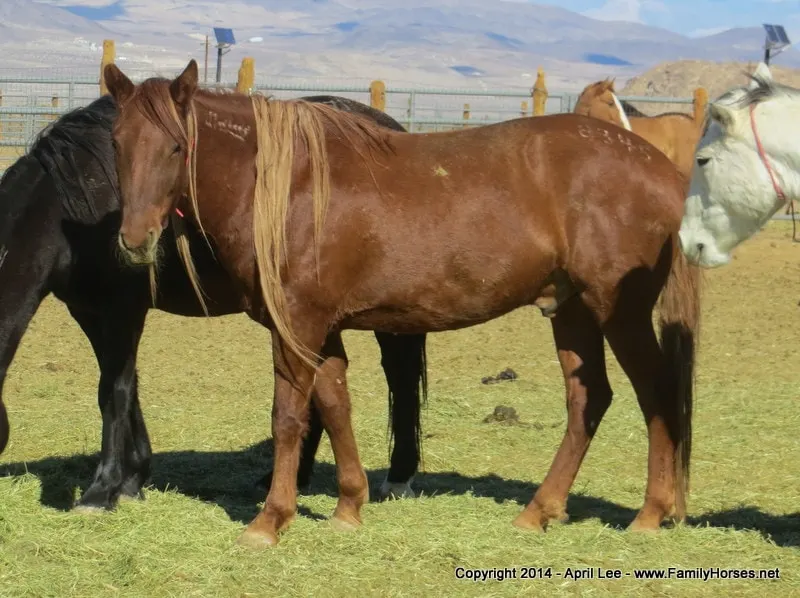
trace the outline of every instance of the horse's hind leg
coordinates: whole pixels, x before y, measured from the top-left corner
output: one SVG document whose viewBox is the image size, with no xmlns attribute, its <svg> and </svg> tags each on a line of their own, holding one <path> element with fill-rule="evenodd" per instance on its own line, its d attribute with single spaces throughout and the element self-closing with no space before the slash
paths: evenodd
<svg viewBox="0 0 800 598">
<path fill-rule="evenodd" d="M 421 449 L 420 407 L 426 391 L 426 382 L 425 335 L 406 335 L 375 332 L 381 351 L 381 363 L 389 389 L 389 412 L 394 446 L 391 454 L 390 467 L 380 489 L 380 498 L 414 497 L 411 482 L 419 464 Z"/>
<path fill-rule="evenodd" d="M 648 467 L 648 479 L 644 505 L 632 525 L 632 529 L 649 530 L 657 529 L 664 518 L 671 516 L 675 513 L 676 497 L 676 483 L 674 461 L 678 422 L 675 411 L 669 402 L 670 388 L 665 377 L 665 360 L 652 323 L 652 304 L 630 297 L 630 301 L 619 300 L 615 315 L 602 327 L 613 352 L 632 384 L 647 425 L 649 444 Z"/>
<path fill-rule="evenodd" d="M 612 390 L 608 381 L 605 363 L 603 335 L 590 310 L 584 305 L 579 297 L 575 297 L 561 306 L 552 321 L 554 338 L 565 381 L 568 418 L 567 427 L 564 437 L 547 475 L 532 500 L 514 522 L 515 526 L 542 531 L 551 520 L 567 520 L 566 507 L 568 493 L 576 477 L 587 450 L 600 422 L 612 400 Z"/>
<path fill-rule="evenodd" d="M 150 472 L 151 449 L 138 398 L 136 359 L 139 341 L 144 326 L 145 310 L 132 310 L 123 314 L 109 313 L 98 315 L 69 307 L 71 313 L 89 339 L 97 358 L 100 369 L 100 379 L 98 387 L 98 402 L 102 417 L 102 436 L 100 460 L 92 483 L 76 504 L 77 510 L 110 509 L 115 506 L 120 496 L 138 496 Z"/>
</svg>

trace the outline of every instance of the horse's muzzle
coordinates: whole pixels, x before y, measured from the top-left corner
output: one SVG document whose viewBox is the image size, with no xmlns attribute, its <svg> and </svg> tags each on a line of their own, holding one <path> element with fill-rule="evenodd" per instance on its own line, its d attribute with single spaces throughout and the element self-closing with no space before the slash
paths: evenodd
<svg viewBox="0 0 800 598">
<path fill-rule="evenodd" d="M 131 242 L 130 238 L 124 232 L 120 232 L 118 236 L 118 242 L 123 255 L 128 262 L 133 265 L 146 265 L 153 264 L 156 259 L 156 249 L 161 230 L 160 232 L 151 227 L 148 231 L 143 241 L 136 243 Z"/>
</svg>

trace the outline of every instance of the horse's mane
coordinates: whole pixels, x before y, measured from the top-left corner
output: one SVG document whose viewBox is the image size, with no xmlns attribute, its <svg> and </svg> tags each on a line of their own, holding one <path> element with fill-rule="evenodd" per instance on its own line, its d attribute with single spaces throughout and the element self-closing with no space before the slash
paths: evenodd
<svg viewBox="0 0 800 598">
<path fill-rule="evenodd" d="M 311 198 L 314 222 L 313 243 L 318 275 L 321 261 L 319 252 L 322 230 L 330 196 L 330 166 L 327 138 L 334 136 L 358 154 L 377 187 L 370 163 L 375 161 L 375 153 L 390 152 L 391 146 L 386 129 L 362 114 L 342 111 L 334 106 L 302 100 L 277 101 L 256 94 L 252 99 L 257 134 L 256 185 L 253 203 L 253 231 L 255 243 L 255 254 L 263 300 L 277 331 L 290 351 L 312 368 L 316 367 L 318 356 L 307 348 L 293 331 L 281 279 L 281 270 L 286 262 L 286 223 L 293 179 L 295 144 L 298 140 L 307 152 L 311 179 Z"/>
<path fill-rule="evenodd" d="M 100 219 L 91 189 L 97 187 L 98 182 L 91 177 L 97 173 L 96 168 L 87 174 L 79 161 L 80 152 L 86 152 L 96 161 L 114 193 L 118 193 L 118 189 L 111 134 L 111 124 L 116 110 L 113 100 L 108 96 L 98 100 L 87 106 L 70 111 L 51 123 L 38 134 L 27 152 L 13 163 L 0 178 L 0 255 L 7 250 L 7 244 L 16 222 L 25 212 L 30 202 L 39 195 L 26 191 L 20 191 L 17 185 L 26 183 L 25 176 L 31 177 L 28 182 L 33 183 L 45 176 L 53 186 L 53 200 L 59 202 L 65 217 L 76 222 L 94 224 Z"/>
<path fill-rule="evenodd" d="M 96 223 L 100 217 L 93 200 L 92 189 L 97 187 L 98 182 L 89 177 L 78 161 L 79 150 L 88 153 L 100 168 L 113 193 L 118 198 L 118 188 L 111 132 L 113 121 L 116 115 L 116 106 L 111 96 L 105 96 L 88 105 L 72 110 L 47 126 L 36 137 L 28 154 L 39 161 L 53 181 L 66 216 L 72 220 L 84 223 Z"/>
<path fill-rule="evenodd" d="M 655 118 L 671 116 L 675 116 L 684 118 L 688 120 L 693 120 L 694 117 L 690 114 L 684 112 L 676 111 L 667 111 L 669 112 L 660 113 L 651 117 L 647 118 Z"/>
<path fill-rule="evenodd" d="M 647 117 L 647 115 L 634 106 L 629 102 L 625 100 L 619 99 L 620 102 L 627 116 L 642 117 Z"/>
<path fill-rule="evenodd" d="M 378 125 L 396 131 L 406 132 L 406 130 L 401 124 L 384 112 L 357 101 L 342 97 L 325 95 L 301 97 L 303 101 L 328 104 L 342 111 L 364 115 L 375 121 Z"/>
<path fill-rule="evenodd" d="M 763 102 L 770 99 L 781 96 L 796 99 L 800 96 L 800 91 L 796 88 L 783 84 L 777 82 L 771 79 L 767 79 L 758 74 L 753 74 L 745 73 L 756 85 L 751 88 L 738 88 L 731 90 L 720 97 L 718 101 L 724 101 L 739 93 L 743 92 L 742 97 L 735 102 L 744 107 Z"/>
<path fill-rule="evenodd" d="M 0 178 L 0 268 L 7 254 L 9 241 L 17 221 L 24 214 L 28 204 L 34 196 L 32 193 L 20 192 L 16 191 L 16 183 L 21 180 L 23 176 L 35 172 L 37 177 L 41 178 L 45 173 L 40 165 L 29 154 L 21 157 L 8 168 Z M 32 164 L 36 170 L 30 168 Z M 31 179 L 30 184 L 36 181 Z"/>
</svg>

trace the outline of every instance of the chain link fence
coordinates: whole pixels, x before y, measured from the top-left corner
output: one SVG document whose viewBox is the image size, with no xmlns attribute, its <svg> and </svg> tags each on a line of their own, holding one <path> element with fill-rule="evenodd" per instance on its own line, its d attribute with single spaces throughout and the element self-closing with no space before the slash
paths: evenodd
<svg viewBox="0 0 800 598">
<path fill-rule="evenodd" d="M 30 76 L 6 75 L 0 69 L 0 173 L 21 155 L 44 127 L 65 112 L 87 104 L 99 97 L 98 73 L 93 74 L 84 70 L 78 73 L 34 72 Z M 489 124 L 532 115 L 533 99 L 530 89 L 466 89 L 387 86 L 385 111 L 412 132 L 428 132 Z M 281 99 L 286 99 L 312 95 L 336 95 L 350 98 L 366 104 L 370 104 L 370 80 L 331 82 L 258 78 L 254 90 Z M 647 114 L 654 113 L 651 106 L 658 105 L 658 111 L 675 110 L 691 112 L 693 98 L 668 98 L 640 97 L 628 98 L 620 97 Z M 577 100 L 577 93 L 549 92 L 545 109 L 546 114 L 572 111 Z M 173 76 L 175 74 L 151 70 L 125 68 L 125 72 L 136 82 L 152 76 Z M 237 68 L 223 70 L 220 86 L 230 88 L 236 86 Z M 210 67 L 207 76 L 201 63 L 200 81 L 213 80 L 217 72 Z M 217 84 L 204 82 L 209 87 Z"/>
</svg>

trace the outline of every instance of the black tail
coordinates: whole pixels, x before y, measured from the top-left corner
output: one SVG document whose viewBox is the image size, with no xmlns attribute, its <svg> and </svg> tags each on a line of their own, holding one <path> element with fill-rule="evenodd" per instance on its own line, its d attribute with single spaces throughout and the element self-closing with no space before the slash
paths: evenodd
<svg viewBox="0 0 800 598">
<path fill-rule="evenodd" d="M 677 424 L 675 453 L 676 507 L 678 519 L 685 519 L 687 507 L 687 496 L 689 489 L 690 466 L 692 443 L 692 423 L 696 349 L 698 341 L 701 310 L 700 303 L 702 284 L 702 274 L 698 267 L 690 265 L 678 247 L 678 242 L 676 237 L 673 241 L 673 253 L 672 266 L 661 296 L 660 313 L 661 344 L 667 363 L 668 373 L 673 382 L 673 414 Z"/>
<path fill-rule="evenodd" d="M 422 440 L 421 407 L 427 404 L 428 383 L 427 376 L 426 335 L 397 335 L 375 332 L 383 356 L 381 362 L 388 383 L 389 428 L 390 468 L 388 478 L 390 482 L 407 482 L 416 472 L 422 461 Z"/>
</svg>

